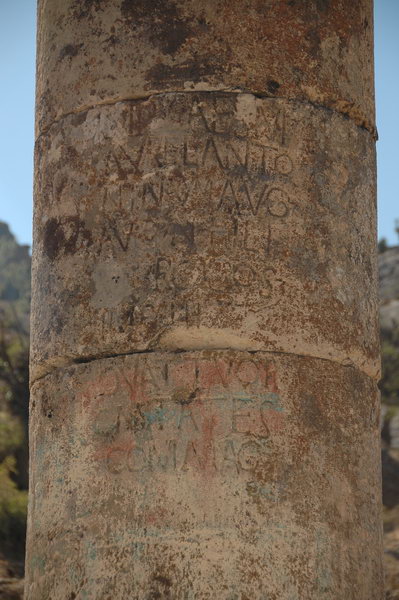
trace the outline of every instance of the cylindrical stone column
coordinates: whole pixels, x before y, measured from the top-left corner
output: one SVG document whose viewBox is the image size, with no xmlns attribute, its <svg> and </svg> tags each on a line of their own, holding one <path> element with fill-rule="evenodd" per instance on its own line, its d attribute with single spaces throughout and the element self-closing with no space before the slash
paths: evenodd
<svg viewBox="0 0 399 600">
<path fill-rule="evenodd" d="M 376 292 L 374 127 L 371 1 L 223 0 L 38 0 L 37 128 L 34 233 L 32 331 L 31 478 L 27 554 L 26 600 L 168 599 L 185 600 L 382 600 L 378 392 L 379 359 Z"/>
</svg>

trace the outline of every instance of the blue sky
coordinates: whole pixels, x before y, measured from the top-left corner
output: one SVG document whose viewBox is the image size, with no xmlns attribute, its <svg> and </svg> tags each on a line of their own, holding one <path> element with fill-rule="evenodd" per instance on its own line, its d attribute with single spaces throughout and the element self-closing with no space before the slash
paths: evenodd
<svg viewBox="0 0 399 600">
<path fill-rule="evenodd" d="M 19 242 L 31 244 L 33 147 L 35 48 L 35 22 L 36 0 L 0 0 L 0 79 L 1 83 L 0 108 L 0 220 L 8 222 Z"/>
<path fill-rule="evenodd" d="M 399 192 L 396 177 L 399 171 L 399 149 L 398 145 L 399 127 L 398 97 L 399 91 L 398 71 L 399 63 L 399 0 L 375 0 L 375 71 L 377 122 L 379 137 L 377 145 L 377 176 L 378 198 L 379 238 L 384 237 L 392 244 L 398 244 L 399 240 L 394 230 L 394 221 L 399 218 Z"/>
<path fill-rule="evenodd" d="M 2 91 L 0 95 L 0 219 L 9 223 L 19 242 L 31 244 L 33 143 L 35 49 L 35 22 L 36 0 L 0 0 L 0 71 Z M 396 176 L 399 171 L 399 151 L 397 145 L 399 130 L 399 112 L 397 108 L 399 89 L 398 71 L 399 53 L 399 0 L 375 0 L 375 43 L 377 122 L 380 139 L 377 146 L 378 166 L 379 238 L 384 237 L 392 244 L 399 242 L 394 227 L 395 218 L 399 218 L 398 185 Z"/>
</svg>

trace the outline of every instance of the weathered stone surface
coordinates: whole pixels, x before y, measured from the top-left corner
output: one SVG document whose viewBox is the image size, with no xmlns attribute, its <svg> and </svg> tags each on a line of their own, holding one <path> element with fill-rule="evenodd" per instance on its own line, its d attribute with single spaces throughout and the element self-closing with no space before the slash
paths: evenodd
<svg viewBox="0 0 399 600">
<path fill-rule="evenodd" d="M 27 566 L 28 600 L 50 600 L 115 598 L 135 600 L 166 598 L 177 600 L 234 599 L 269 600 L 375 600 L 382 597 L 378 394 L 375 383 L 356 369 L 334 365 L 329 361 L 277 354 L 230 352 L 152 353 L 96 361 L 59 370 L 34 384 L 31 411 L 31 497 Z"/>
<path fill-rule="evenodd" d="M 47 129 L 52 122 L 68 113 L 79 111 L 88 107 L 117 100 L 141 97 L 158 92 L 211 90 L 248 91 L 260 94 L 316 102 L 350 115 L 356 122 L 373 130 L 374 118 L 372 0 L 314 0 L 138 0 L 114 0 L 108 3 L 97 0 L 40 0 L 38 12 L 37 134 Z"/>
<path fill-rule="evenodd" d="M 230 348 L 249 350 L 267 349 L 321 357 L 356 366 L 375 377 L 379 370 L 376 282 L 375 231 L 374 145 L 369 133 L 331 111 L 275 99 L 258 99 L 248 94 L 178 94 L 98 108 L 65 118 L 38 141 L 35 221 L 32 359 L 32 379 L 47 373 L 51 367 L 76 359 L 156 348 L 173 349 Z"/>
<path fill-rule="evenodd" d="M 378 396 L 375 382 L 379 369 L 376 289 L 373 74 L 372 70 L 372 1 L 178 0 L 39 0 L 35 225 L 32 324 L 31 478 L 27 562 L 27 600 L 157 600 L 382 600 Z"/>
</svg>

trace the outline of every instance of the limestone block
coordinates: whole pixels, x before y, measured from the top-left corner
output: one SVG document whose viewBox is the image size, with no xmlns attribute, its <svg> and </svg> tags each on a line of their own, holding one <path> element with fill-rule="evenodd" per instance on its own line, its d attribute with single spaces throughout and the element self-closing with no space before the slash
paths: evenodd
<svg viewBox="0 0 399 600">
<path fill-rule="evenodd" d="M 355 365 L 375 378 L 379 368 L 376 280 L 375 235 L 375 168 L 374 145 L 369 133 L 341 115 L 308 105 L 276 99 L 259 99 L 250 94 L 194 94 L 157 95 L 150 99 L 94 108 L 55 123 L 47 134 L 40 137 L 36 150 L 36 194 L 34 231 L 32 337 L 32 380 L 56 366 L 80 360 L 150 349 L 203 349 L 273 350 L 320 357 Z"/>
<path fill-rule="evenodd" d="M 189 353 L 144 353 L 58 369 L 33 385 L 31 411 L 31 485 L 27 564 L 27 600 L 51 600 L 111 598 L 195 600 L 216 599 L 287 600 L 366 600 L 382 598 L 380 502 L 379 421 L 378 393 L 374 381 L 357 370 L 322 360 L 260 352 L 213 351 Z"/>
<path fill-rule="evenodd" d="M 83 110 L 91 106 L 163 92 L 209 90 L 248 91 L 263 95 L 277 96 L 319 103 L 349 115 L 359 124 L 374 130 L 373 47 L 372 27 L 373 21 L 372 0 L 216 0 L 116 0 L 104 2 L 97 0 L 38 0 L 37 134 L 42 133 L 55 120 L 69 113 Z"/>
</svg>

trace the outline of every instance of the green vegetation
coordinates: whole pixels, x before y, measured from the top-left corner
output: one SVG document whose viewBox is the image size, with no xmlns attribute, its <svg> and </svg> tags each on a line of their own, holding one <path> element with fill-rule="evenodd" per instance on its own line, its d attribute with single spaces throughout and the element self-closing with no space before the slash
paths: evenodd
<svg viewBox="0 0 399 600">
<path fill-rule="evenodd" d="M 16 473 L 16 459 L 12 456 L 7 456 L 0 464 L 0 548 L 11 557 L 17 557 L 22 559 L 24 555 L 27 502 L 27 491 L 18 489 L 13 477 Z"/>
</svg>

